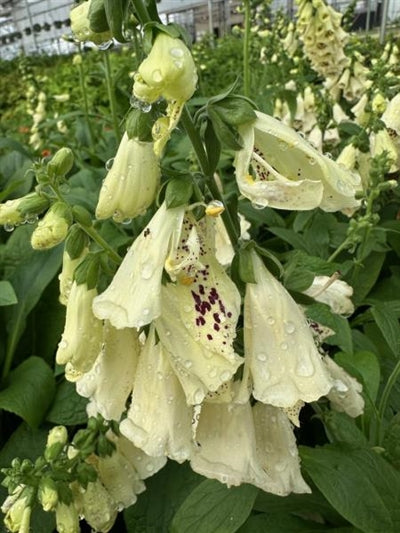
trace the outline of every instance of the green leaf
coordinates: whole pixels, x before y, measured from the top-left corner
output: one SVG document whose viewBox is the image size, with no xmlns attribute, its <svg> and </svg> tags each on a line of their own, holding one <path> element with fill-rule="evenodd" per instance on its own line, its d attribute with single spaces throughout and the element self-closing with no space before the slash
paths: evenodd
<svg viewBox="0 0 400 533">
<path fill-rule="evenodd" d="M 297 268 L 294 265 L 294 267 L 286 270 L 285 273 L 284 284 L 287 289 L 292 291 L 299 292 L 303 291 L 310 287 L 314 279 L 314 274 L 310 271 Z"/>
<path fill-rule="evenodd" d="M 241 137 L 235 128 L 223 120 L 213 107 L 208 108 L 208 116 L 212 122 L 215 133 L 221 145 L 231 149 L 235 151 L 240 150 L 242 147 Z"/>
<path fill-rule="evenodd" d="M 360 134 L 363 130 L 363 128 L 359 125 L 353 122 L 342 121 L 338 126 L 337 125 L 340 134 L 344 133 L 349 136 L 356 136 Z"/>
<path fill-rule="evenodd" d="M 108 24 L 114 38 L 115 38 L 120 42 L 127 42 L 123 34 L 123 26 L 125 18 L 127 13 L 127 9 L 129 4 L 129 0 L 104 0 L 104 6 Z"/>
<path fill-rule="evenodd" d="M 365 448 L 356 448 L 342 444 L 335 444 L 313 449 L 301 446 L 300 451 L 303 466 L 314 482 L 334 508 L 353 525 L 359 528 L 365 533 L 397 533 L 400 529 L 400 474 L 384 459 L 372 450 Z"/>
<path fill-rule="evenodd" d="M 172 178 L 168 183 L 166 188 L 165 199 L 167 208 L 173 208 L 188 204 L 193 192 L 193 184 L 190 179 L 180 178 Z"/>
<path fill-rule="evenodd" d="M 172 461 L 168 461 L 167 465 L 160 471 L 146 481 L 146 491 L 139 495 L 138 501 L 132 506 L 124 511 L 124 517 L 127 530 L 128 533 L 166 533 L 170 531 L 169 526 L 172 519 L 176 511 L 191 491 L 204 479 L 199 475 L 193 472 L 188 464 L 179 464 Z"/>
<path fill-rule="evenodd" d="M 361 381 L 368 396 L 372 401 L 376 400 L 380 382 L 380 365 L 377 357 L 374 353 L 367 351 L 357 351 L 353 353 L 346 353 L 340 352 L 335 355 L 335 361 L 352 375 Z"/>
<path fill-rule="evenodd" d="M 13 287 L 9 281 L 0 281 L 0 306 L 5 306 L 12 305 L 17 303 L 17 297 L 16 295 Z"/>
<path fill-rule="evenodd" d="M 15 290 L 18 302 L 15 306 L 5 308 L 5 316 L 7 329 L 9 334 L 8 343 L 8 351 L 13 353 L 24 329 L 27 316 L 36 305 L 44 290 L 60 268 L 62 256 L 62 245 L 49 250 L 43 251 L 36 251 L 31 248 L 30 243 L 31 227 L 23 226 L 16 229 L 7 244 L 7 256 L 15 266 L 9 278 Z"/>
<path fill-rule="evenodd" d="M 233 126 L 236 126 L 256 120 L 256 115 L 252 105 L 246 100 L 240 97 L 234 96 L 228 96 L 214 104 L 209 104 L 208 109 L 212 108 L 220 117 L 223 121 Z"/>
<path fill-rule="evenodd" d="M 326 411 L 321 414 L 321 418 L 325 426 L 328 437 L 331 442 L 343 442 L 351 444 L 367 445 L 367 439 L 362 431 L 357 426 L 355 420 L 345 413 L 332 410 L 333 411 Z"/>
<path fill-rule="evenodd" d="M 356 307 L 360 305 L 369 292 L 375 284 L 379 276 L 386 254 L 378 252 L 372 252 L 363 262 L 363 267 L 359 269 L 355 278 L 352 282 L 354 292 L 353 301 Z"/>
<path fill-rule="evenodd" d="M 316 303 L 306 307 L 306 315 L 312 320 L 330 328 L 335 331 L 335 335 L 328 338 L 324 341 L 328 344 L 339 346 L 343 351 L 351 353 L 353 351 L 351 330 L 348 321 L 344 318 L 332 312 L 327 304 Z"/>
<path fill-rule="evenodd" d="M 251 485 L 244 485 L 229 488 L 215 480 L 208 479 L 204 481 L 192 491 L 183 503 L 174 517 L 171 526 L 171 533 L 204 533 L 234 533 L 244 522 L 250 514 L 258 489 Z"/>
<path fill-rule="evenodd" d="M 0 408 L 11 412 L 17 415 L 27 422 L 32 427 L 37 427 L 43 419 L 53 399 L 55 390 L 55 383 L 52 371 L 48 365 L 40 358 L 35 356 L 31 356 L 10 373 L 7 386 L 0 393 Z"/>
<path fill-rule="evenodd" d="M 89 17 L 89 26 L 92 31 L 98 33 L 109 31 L 109 25 L 107 21 L 105 9 L 104 4 L 104 0 L 91 0 L 89 7 L 89 11 L 88 15 Z"/>
<path fill-rule="evenodd" d="M 383 442 L 383 446 L 385 449 L 385 457 L 392 463 L 395 468 L 400 469 L 400 413 L 397 413 L 391 420 L 388 426 L 385 431 Z"/>
<path fill-rule="evenodd" d="M 245 283 L 256 283 L 256 279 L 255 279 L 253 266 L 252 255 L 251 250 L 245 248 L 238 251 L 238 272 L 241 280 Z"/>
<path fill-rule="evenodd" d="M 398 318 L 393 313 L 390 308 L 386 307 L 384 303 L 376 304 L 371 308 L 371 312 L 377 324 L 394 355 L 398 357 L 400 354 L 400 326 Z"/>
<path fill-rule="evenodd" d="M 285 514 L 259 514 L 249 518 L 238 531 L 237 533 L 323 533 L 355 533 L 361 530 L 350 527 L 346 527 L 334 528 L 326 527 L 320 523 L 302 519 L 302 518 Z"/>
<path fill-rule="evenodd" d="M 268 227 L 268 231 L 269 231 L 283 240 L 288 243 L 295 248 L 303 251 L 308 252 L 308 246 L 303 236 L 298 234 L 291 229 L 286 228 L 274 227 Z"/>
<path fill-rule="evenodd" d="M 218 139 L 215 132 L 211 121 L 207 119 L 207 123 L 204 134 L 204 142 L 206 149 L 207 154 L 210 168 L 210 173 L 214 172 L 218 164 L 221 151 L 221 144 Z"/>
<path fill-rule="evenodd" d="M 59 425 L 63 425 L 67 426 L 72 425 L 77 425 L 86 423 L 87 419 L 86 406 L 87 406 L 88 400 L 77 394 L 74 383 L 63 381 L 57 388 L 54 400 L 46 417 L 46 421 Z"/>
</svg>

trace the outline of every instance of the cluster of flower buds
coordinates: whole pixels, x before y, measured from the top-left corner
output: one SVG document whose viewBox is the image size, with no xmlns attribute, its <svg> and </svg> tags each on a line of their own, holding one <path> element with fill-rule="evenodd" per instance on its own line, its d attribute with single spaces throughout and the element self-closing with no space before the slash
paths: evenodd
<svg viewBox="0 0 400 533">
<path fill-rule="evenodd" d="M 304 45 L 305 53 L 310 60 L 313 68 L 323 77 L 335 77 L 341 74 L 344 68 L 348 65 L 349 61 L 344 52 L 344 47 L 348 39 L 348 35 L 341 27 L 341 23 L 342 15 L 334 10 L 331 6 L 327 6 L 323 0 L 298 0 L 297 26 L 297 31 Z"/>
<path fill-rule="evenodd" d="M 355 52 L 352 57 L 351 61 L 339 76 L 328 76 L 325 84 L 330 93 L 337 102 L 339 100 L 341 95 L 347 100 L 351 102 L 359 100 L 371 85 L 372 81 L 367 79 L 369 71 L 363 64 L 364 58 L 359 53 Z"/>
</svg>

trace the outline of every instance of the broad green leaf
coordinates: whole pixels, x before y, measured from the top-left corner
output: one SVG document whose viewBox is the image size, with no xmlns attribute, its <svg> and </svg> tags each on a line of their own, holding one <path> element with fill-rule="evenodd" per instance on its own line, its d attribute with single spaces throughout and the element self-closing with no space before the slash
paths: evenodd
<svg viewBox="0 0 400 533">
<path fill-rule="evenodd" d="M 215 480 L 207 479 L 194 489 L 185 500 L 174 517 L 171 526 L 171 533 L 204 533 L 234 533 L 242 525 L 249 515 L 258 492 L 257 488 L 251 485 L 244 485 L 229 488 Z"/>
<path fill-rule="evenodd" d="M 170 460 L 163 469 L 153 476 L 146 480 L 146 491 L 139 495 L 138 501 L 132 506 L 124 511 L 124 517 L 128 533 L 169 533 L 170 529 L 170 523 L 176 511 L 188 495 L 203 479 L 201 476 L 193 472 L 188 464 L 184 464 L 180 465 Z"/>
<path fill-rule="evenodd" d="M 331 528 L 320 523 L 302 519 L 302 518 L 285 514 L 258 514 L 249 518 L 238 531 L 237 533 L 323 533 L 355 533 L 361 531 L 352 527 Z"/>
<path fill-rule="evenodd" d="M 211 121 L 207 120 L 204 136 L 204 142 L 208 158 L 209 164 L 209 170 L 212 174 L 216 169 L 219 161 L 221 150 L 221 144 L 218 139 L 216 135 Z"/>
<path fill-rule="evenodd" d="M 0 281 L 0 306 L 5 306 L 12 305 L 17 303 L 17 298 L 13 287 L 9 281 Z"/>
<path fill-rule="evenodd" d="M 320 416 L 323 422 L 328 436 L 331 442 L 345 442 L 350 444 L 367 445 L 367 439 L 362 431 L 357 426 L 355 420 L 345 413 L 332 410 L 330 411 L 326 411 Z"/>
<path fill-rule="evenodd" d="M 302 460 L 302 464 L 310 477 L 335 509 L 354 526 L 359 528 L 365 533 L 397 533 L 400 529 L 400 474 L 388 462 L 375 452 L 367 448 L 355 448 L 351 446 L 342 444 L 330 445 L 314 449 L 301 446 L 300 453 Z"/>
<path fill-rule="evenodd" d="M 335 331 L 335 335 L 329 337 L 324 341 L 328 344 L 339 346 L 343 350 L 350 353 L 352 352 L 352 341 L 351 330 L 348 321 L 344 318 L 334 313 L 330 310 L 329 306 L 321 303 L 317 303 L 311 305 L 306 308 L 306 315 L 312 320 L 330 328 Z"/>
<path fill-rule="evenodd" d="M 67 426 L 72 425 L 77 425 L 86 423 L 87 419 L 86 407 L 88 400 L 77 394 L 74 383 L 63 381 L 57 388 L 53 402 L 49 411 L 46 416 L 46 421 Z"/>
<path fill-rule="evenodd" d="M 372 401 L 376 400 L 380 382 L 380 365 L 376 355 L 374 353 L 367 351 L 357 351 L 353 353 L 346 353 L 340 352 L 335 355 L 335 361 L 339 364 L 355 377 L 361 380 L 369 397 Z"/>
<path fill-rule="evenodd" d="M 308 245 L 303 236 L 298 234 L 292 230 L 287 228 L 275 227 L 268 227 L 268 231 L 269 231 L 283 240 L 288 243 L 295 248 L 309 253 Z"/>
<path fill-rule="evenodd" d="M 291 271 L 286 270 L 285 274 L 284 284 L 287 289 L 292 291 L 299 292 L 303 291 L 310 287 L 314 279 L 314 274 L 310 271 L 299 268 L 294 268 L 289 270 Z"/>
<path fill-rule="evenodd" d="M 37 427 L 43 419 L 53 399 L 55 390 L 55 383 L 52 371 L 48 365 L 40 358 L 35 356 L 31 356 L 10 373 L 7 382 L 6 387 L 0 390 L 0 408 L 11 412 L 17 415 L 27 422 L 32 427 Z"/>
<path fill-rule="evenodd" d="M 395 356 L 400 356 L 400 327 L 399 320 L 390 308 L 386 307 L 384 303 L 379 304 L 375 304 L 371 309 L 372 314 L 387 343 Z"/>
<path fill-rule="evenodd" d="M 181 206 L 188 203 L 193 192 L 193 184 L 190 179 L 176 178 L 172 178 L 168 183 L 166 189 L 165 199 L 166 203 L 168 209 Z"/>
<path fill-rule="evenodd" d="M 379 252 L 372 252 L 363 262 L 363 266 L 358 270 L 357 275 L 351 284 L 352 284 L 354 291 L 353 301 L 356 306 L 359 306 L 363 301 L 375 284 L 379 276 L 386 254 Z"/>
<path fill-rule="evenodd" d="M 127 9 L 129 1 L 127 0 L 104 0 L 104 6 L 108 24 L 113 35 L 119 42 L 126 42 L 126 39 L 123 34 L 123 26 L 125 18 L 127 13 Z"/>
<path fill-rule="evenodd" d="M 388 426 L 385 431 L 383 443 L 383 447 L 385 448 L 385 455 L 390 462 L 400 471 L 400 413 L 397 413 L 391 420 Z"/>
<path fill-rule="evenodd" d="M 24 329 L 27 316 L 36 305 L 44 290 L 60 268 L 62 256 L 62 245 L 49 250 L 43 251 L 34 251 L 30 245 L 30 237 L 32 228 L 25 226 L 16 229 L 15 233 L 7 243 L 8 253 L 13 259 L 15 267 L 9 279 L 15 290 L 19 302 L 15 305 L 5 308 L 5 316 L 8 335 L 8 351 L 13 353 Z"/>
</svg>

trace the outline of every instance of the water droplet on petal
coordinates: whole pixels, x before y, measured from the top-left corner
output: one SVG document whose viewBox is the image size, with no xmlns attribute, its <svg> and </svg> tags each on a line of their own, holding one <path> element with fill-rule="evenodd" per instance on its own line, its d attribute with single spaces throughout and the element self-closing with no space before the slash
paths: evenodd
<svg viewBox="0 0 400 533">
<path fill-rule="evenodd" d="M 58 346 L 62 349 L 66 349 L 68 347 L 68 343 L 65 339 L 61 339 L 61 340 Z"/>
<path fill-rule="evenodd" d="M 291 334 L 295 332 L 296 328 L 293 322 L 289 321 L 288 321 L 284 323 L 284 327 L 285 331 L 289 334 Z"/>
<path fill-rule="evenodd" d="M 269 325 L 273 325 L 275 322 L 275 321 L 274 317 L 270 316 L 268 317 L 267 318 L 267 322 Z"/>
<path fill-rule="evenodd" d="M 157 69 L 153 71 L 152 76 L 153 81 L 157 83 L 161 82 L 163 78 L 161 71 Z"/>
<path fill-rule="evenodd" d="M 183 68 L 183 62 L 181 61 L 174 61 L 174 64 L 176 68 L 181 69 Z"/>
<path fill-rule="evenodd" d="M 146 263 L 142 265 L 141 276 L 142 278 L 146 280 L 151 278 L 154 272 L 153 267 L 150 263 Z"/>
<path fill-rule="evenodd" d="M 295 371 L 296 375 L 300 377 L 310 377 L 315 373 L 315 369 L 313 364 L 309 360 L 303 359 L 297 364 Z"/>
<path fill-rule="evenodd" d="M 126 218 L 122 220 L 122 224 L 125 225 L 127 225 L 131 223 L 132 222 L 132 218 Z"/>
<path fill-rule="evenodd" d="M 6 232 L 11 232 L 15 229 L 15 225 L 10 224 L 6 223 L 3 227 Z"/>
<path fill-rule="evenodd" d="M 115 158 L 110 158 L 105 164 L 105 166 L 106 170 L 110 171 L 113 165 L 114 161 Z"/>
<path fill-rule="evenodd" d="M 227 369 L 220 374 L 220 378 L 223 382 L 227 381 L 231 378 L 232 374 Z"/>
<path fill-rule="evenodd" d="M 262 204 L 256 202 L 252 202 L 251 204 L 253 208 L 257 210 L 261 210 L 265 208 L 266 206 Z"/>
<path fill-rule="evenodd" d="M 106 50 L 110 48 L 113 44 L 113 40 L 108 40 L 110 41 L 106 41 L 97 45 L 97 48 L 100 50 Z"/>
<path fill-rule="evenodd" d="M 194 392 L 193 397 L 193 399 L 194 403 L 198 405 L 199 404 L 203 401 L 204 397 L 202 390 L 198 389 Z"/>
<path fill-rule="evenodd" d="M 183 57 L 184 53 L 182 49 L 178 48 L 171 48 L 169 51 L 170 55 L 173 57 L 178 58 Z"/>
<path fill-rule="evenodd" d="M 286 342 L 282 342 L 280 345 L 281 349 L 283 350 L 287 350 L 288 348 L 288 344 Z"/>
<path fill-rule="evenodd" d="M 261 352 L 256 355 L 256 359 L 261 362 L 265 362 L 267 359 L 267 355 L 265 353 Z"/>
</svg>

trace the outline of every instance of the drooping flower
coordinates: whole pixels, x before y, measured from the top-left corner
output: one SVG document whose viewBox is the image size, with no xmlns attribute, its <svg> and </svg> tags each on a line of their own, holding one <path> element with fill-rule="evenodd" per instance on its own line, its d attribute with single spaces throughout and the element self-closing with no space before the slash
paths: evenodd
<svg viewBox="0 0 400 533">
<path fill-rule="evenodd" d="M 131 402 L 127 416 L 120 424 L 120 430 L 122 434 L 147 454 L 151 456 L 163 457 L 167 456 L 179 462 L 187 460 L 190 456 L 192 444 L 191 439 L 191 431 L 192 409 L 187 405 L 185 396 L 181 386 L 170 364 L 165 350 L 159 341 L 156 345 L 154 328 L 152 327 L 140 356 L 133 386 Z"/>
<path fill-rule="evenodd" d="M 305 317 L 300 308 L 285 289 L 268 271 L 256 253 L 252 252 L 253 269 L 256 283 L 247 283 L 244 307 L 244 323 L 245 365 L 248 366 L 253 386 L 253 396 L 261 402 L 283 408 L 291 407 L 300 401 L 311 402 L 328 393 L 332 386 L 332 380 L 324 365 L 316 347 Z"/>
<path fill-rule="evenodd" d="M 351 300 L 351 296 L 353 295 L 353 288 L 345 282 L 334 277 L 322 276 L 315 276 L 312 285 L 307 289 L 303 291 L 303 293 L 322 303 L 328 304 L 333 313 L 348 316 L 354 313 L 354 306 Z"/>
<path fill-rule="evenodd" d="M 265 491 L 284 496 L 292 492 L 304 493 L 310 491 L 301 476 L 297 451 L 295 441 L 289 420 L 280 409 L 258 403 L 252 409 L 249 402 L 243 404 L 211 402 L 205 402 L 202 406 L 195 436 L 198 446 L 194 451 L 191 460 L 191 466 L 193 470 L 207 477 L 216 479 L 229 486 L 250 483 Z"/>
<path fill-rule="evenodd" d="M 63 202 L 57 202 L 52 205 L 43 218 L 38 224 L 31 236 L 31 244 L 34 249 L 39 250 L 49 249 L 64 241 L 68 233 L 68 229 L 72 223 L 72 216 L 69 207 Z"/>
<path fill-rule="evenodd" d="M 135 138 L 130 139 L 125 132 L 120 144 L 112 166 L 107 175 L 102 185 L 96 210 L 96 217 L 100 219 L 112 217 L 117 223 L 133 218 L 143 213 L 154 201 L 160 180 L 160 172 L 159 163 L 153 149 L 153 143 L 142 142 Z"/>
<path fill-rule="evenodd" d="M 321 154 L 293 130 L 270 116 L 257 112 L 257 121 L 240 127 L 244 146 L 235 156 L 236 177 L 240 191 L 246 197 L 259 206 L 267 206 L 283 209 L 306 210 L 318 207 L 326 211 L 336 211 L 360 206 L 360 202 L 355 199 L 355 194 L 360 186 L 360 178 L 357 174 L 338 165 L 331 159 Z M 250 164 L 254 175 L 249 174 Z"/>
<path fill-rule="evenodd" d="M 326 395 L 330 402 L 332 408 L 340 412 L 344 412 L 350 416 L 355 418 L 363 413 L 365 403 L 361 393 L 362 391 L 362 385 L 353 377 L 349 374 L 329 356 L 325 356 L 323 360 L 333 380 L 333 385 L 330 391 Z"/>
<path fill-rule="evenodd" d="M 132 390 L 136 368 L 140 350 L 137 331 L 133 328 L 115 329 L 107 320 L 103 327 L 102 346 L 99 354 L 92 368 L 79 379 L 76 384 L 77 392 L 82 396 L 89 398 L 96 413 L 100 413 L 106 420 L 119 420 L 125 408 L 127 399 Z"/>
<path fill-rule="evenodd" d="M 168 209 L 163 203 L 150 222 L 134 242 L 124 259 L 108 288 L 94 300 L 93 307 L 94 314 L 101 319 L 108 319 L 114 327 L 119 329 L 133 327 L 139 328 L 149 323 L 161 314 L 161 278 L 171 239 L 175 231 L 180 233 L 184 212 L 184 207 Z"/>
<path fill-rule="evenodd" d="M 68 505 L 62 502 L 58 502 L 55 512 L 57 531 L 60 532 L 76 533 L 80 533 L 81 529 L 80 529 L 78 512 L 74 504 L 72 503 Z"/>
<path fill-rule="evenodd" d="M 191 404 L 199 404 L 209 391 L 216 391 L 221 384 L 231 379 L 243 359 L 234 353 L 233 342 L 236 335 L 236 326 L 240 309 L 240 296 L 236 287 L 217 260 L 215 255 L 214 244 L 215 237 L 214 230 L 215 219 L 208 217 L 197 222 L 193 216 L 188 213 L 185 217 L 181 234 L 173 246 L 166 262 L 166 269 L 175 284 L 171 283 L 162 288 L 162 299 L 164 312 L 156 319 L 155 324 L 159 337 L 169 354 L 171 363 L 185 391 L 187 402 Z"/>
<path fill-rule="evenodd" d="M 91 0 L 87 1 L 84 1 L 70 11 L 71 30 L 76 40 L 82 42 L 90 41 L 97 45 L 99 45 L 110 40 L 112 36 L 110 31 L 106 31 L 99 33 L 95 32 L 90 29 L 89 13 Z"/>
<path fill-rule="evenodd" d="M 12 494 L 8 496 L 2 505 L 1 509 L 4 514 L 5 512 L 4 524 L 9 531 L 15 533 L 29 533 L 30 529 L 30 522 L 34 495 L 32 487 L 22 485 L 18 485 Z"/>
<path fill-rule="evenodd" d="M 156 121 L 153 128 L 154 148 L 155 152 L 159 157 L 172 131 L 176 126 L 181 115 L 184 103 L 193 95 L 197 82 L 197 71 L 191 53 L 181 39 L 174 38 L 164 32 L 160 32 L 156 37 L 149 55 L 141 64 L 134 78 L 133 94 L 138 100 L 150 104 L 162 97 L 168 101 L 167 114 Z"/>
<path fill-rule="evenodd" d="M 68 301 L 66 313 L 66 318 L 63 335 L 57 349 L 56 359 L 57 363 L 62 365 L 66 364 L 65 374 L 67 379 L 71 381 L 75 381 L 90 370 L 101 350 L 102 338 L 102 322 L 95 317 L 92 310 L 92 302 L 97 293 L 96 288 L 88 289 L 85 283 L 79 285 L 74 281 L 71 288 Z"/>
<path fill-rule="evenodd" d="M 77 266 L 82 262 L 83 258 L 87 255 L 88 251 L 86 246 L 79 255 L 73 259 L 71 257 L 67 250 L 64 250 L 63 257 L 62 268 L 61 272 L 58 277 L 59 281 L 59 293 L 60 291 L 59 299 L 60 303 L 66 306 L 67 305 L 69 296 L 73 282 L 73 277 Z"/>
</svg>

